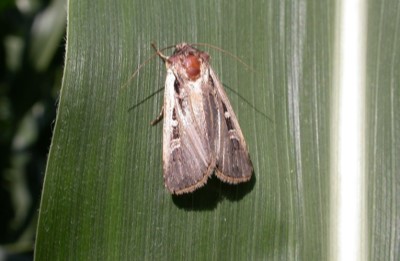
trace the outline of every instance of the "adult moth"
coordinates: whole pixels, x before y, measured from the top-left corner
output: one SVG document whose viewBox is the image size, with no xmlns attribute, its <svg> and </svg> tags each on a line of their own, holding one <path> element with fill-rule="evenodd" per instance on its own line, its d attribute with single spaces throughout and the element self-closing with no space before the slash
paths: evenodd
<svg viewBox="0 0 400 261">
<path fill-rule="evenodd" d="M 153 45 L 159 57 L 164 61 L 167 71 L 165 85 L 164 104 L 160 116 L 151 124 L 153 125 L 164 116 L 163 133 L 163 173 L 165 186 L 173 194 L 189 193 L 204 185 L 214 171 L 217 177 L 224 182 L 235 184 L 250 180 L 253 170 L 246 143 L 234 112 L 221 83 L 209 63 L 209 55 L 205 52 L 201 51 L 186 43 L 176 44 L 173 54 L 169 57 L 164 55 Z"/>
</svg>

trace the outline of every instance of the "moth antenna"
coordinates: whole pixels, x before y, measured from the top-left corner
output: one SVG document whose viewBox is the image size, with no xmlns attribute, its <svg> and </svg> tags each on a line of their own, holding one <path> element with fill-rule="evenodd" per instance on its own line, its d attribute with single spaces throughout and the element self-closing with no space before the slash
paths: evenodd
<svg viewBox="0 0 400 261">
<path fill-rule="evenodd" d="M 247 64 L 245 62 L 235 55 L 217 46 L 206 43 L 195 43 L 190 45 L 195 46 L 204 46 L 209 47 L 213 49 L 217 50 L 225 54 L 230 56 L 235 59 L 248 69 L 254 72 L 254 69 Z"/>
<path fill-rule="evenodd" d="M 125 84 L 121 87 L 122 89 L 126 87 L 133 79 L 142 67 L 147 64 L 147 63 L 158 55 L 158 53 L 155 53 L 152 55 L 141 64 L 139 66 L 130 77 Z"/>
<path fill-rule="evenodd" d="M 126 87 L 133 79 L 143 66 L 145 65 L 155 57 L 158 56 L 165 62 L 168 58 L 168 57 L 163 54 L 162 55 L 162 51 L 172 48 L 176 47 L 174 46 L 168 46 L 160 50 L 156 47 L 155 43 L 152 43 L 151 45 L 156 52 L 147 59 L 141 64 L 139 66 L 130 77 L 125 84 L 121 87 L 122 89 Z"/>
<path fill-rule="evenodd" d="M 169 46 L 160 50 L 157 48 L 155 43 L 151 43 L 151 45 L 156 52 L 156 53 L 164 62 L 169 58 L 163 54 L 162 55 L 162 51 L 168 49 L 172 47 L 170 46 Z"/>
</svg>

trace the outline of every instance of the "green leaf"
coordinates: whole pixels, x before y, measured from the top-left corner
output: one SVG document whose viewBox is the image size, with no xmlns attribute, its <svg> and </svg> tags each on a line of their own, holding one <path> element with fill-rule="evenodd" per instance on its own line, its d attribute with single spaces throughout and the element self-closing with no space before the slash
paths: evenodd
<svg viewBox="0 0 400 261">
<path fill-rule="evenodd" d="M 333 50 L 335 12 L 334 1 L 285 2 L 281 1 L 134 1 L 130 0 L 110 1 L 71 0 L 68 7 L 67 50 L 65 69 L 56 124 L 48 161 L 41 205 L 35 256 L 37 260 L 74 259 L 87 260 L 294 260 L 326 260 L 329 256 L 330 165 L 330 96 L 332 92 Z M 156 59 L 147 64 L 132 81 L 128 80 L 137 67 L 155 52 L 149 46 L 154 40 L 160 48 L 182 42 L 203 42 L 218 46 L 236 55 L 254 68 L 254 72 L 248 70 L 235 60 L 217 51 L 205 48 L 212 56 L 212 65 L 224 85 L 241 125 L 255 169 L 253 181 L 240 185 L 226 185 L 212 177 L 205 187 L 191 194 L 178 197 L 171 196 L 164 188 L 162 174 L 162 123 L 153 128 L 149 124 L 158 114 L 163 102 L 162 90 L 165 73 L 163 63 Z"/>
<path fill-rule="evenodd" d="M 400 6 L 398 1 L 391 0 L 383 2 L 377 1 L 369 1 L 368 9 L 366 69 L 367 74 L 366 81 L 366 164 L 367 196 L 366 200 L 367 224 L 367 236 L 366 247 L 369 260 L 399 260 L 400 256 L 399 242 L 400 216 L 400 160 L 400 76 L 399 72 L 400 64 Z"/>
</svg>

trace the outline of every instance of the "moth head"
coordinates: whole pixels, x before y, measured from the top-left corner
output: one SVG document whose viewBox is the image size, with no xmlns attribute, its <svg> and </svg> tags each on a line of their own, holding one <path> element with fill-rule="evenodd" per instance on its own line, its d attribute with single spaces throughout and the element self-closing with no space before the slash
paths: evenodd
<svg viewBox="0 0 400 261">
<path fill-rule="evenodd" d="M 203 64 L 207 64 L 209 59 L 209 55 L 205 52 L 203 52 L 185 43 L 180 44 L 176 45 L 173 55 L 168 58 L 167 63 L 171 66 L 175 67 L 179 72 L 184 73 L 187 78 L 192 81 L 196 81 L 200 77 L 203 66 Z"/>
<path fill-rule="evenodd" d="M 201 63 L 197 56 L 191 54 L 186 56 L 182 59 L 182 64 L 185 69 L 187 75 L 189 79 L 194 80 L 198 79 L 200 75 L 201 69 Z"/>
<path fill-rule="evenodd" d="M 223 49 L 213 45 L 204 43 L 196 43 L 192 44 L 182 43 L 172 46 L 165 47 L 160 50 L 152 42 L 152 47 L 154 48 L 155 52 L 151 57 L 147 59 L 141 64 L 140 64 L 136 70 L 122 87 L 123 88 L 128 85 L 131 80 L 132 80 L 142 67 L 155 57 L 158 56 L 163 60 L 167 68 L 174 68 L 174 70 L 182 76 L 191 81 L 195 81 L 200 78 L 202 70 L 204 70 L 207 68 L 209 60 L 209 55 L 205 52 L 203 52 L 195 48 L 194 46 L 206 46 L 214 49 L 233 57 L 241 63 L 246 67 L 253 71 L 254 70 L 237 57 L 227 51 L 223 50 Z M 167 56 L 162 53 L 162 51 L 172 48 L 175 48 L 174 52 L 171 56 Z"/>
</svg>

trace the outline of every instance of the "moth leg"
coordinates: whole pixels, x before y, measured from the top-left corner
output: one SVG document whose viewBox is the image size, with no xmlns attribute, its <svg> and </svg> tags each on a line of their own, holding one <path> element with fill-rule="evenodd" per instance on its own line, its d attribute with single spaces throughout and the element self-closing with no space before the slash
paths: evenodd
<svg viewBox="0 0 400 261">
<path fill-rule="evenodd" d="M 149 123 L 153 126 L 157 124 L 157 123 L 161 121 L 164 115 L 164 106 L 162 106 L 161 110 L 158 116 L 157 117 L 157 118 L 150 122 L 152 123 Z"/>
</svg>

